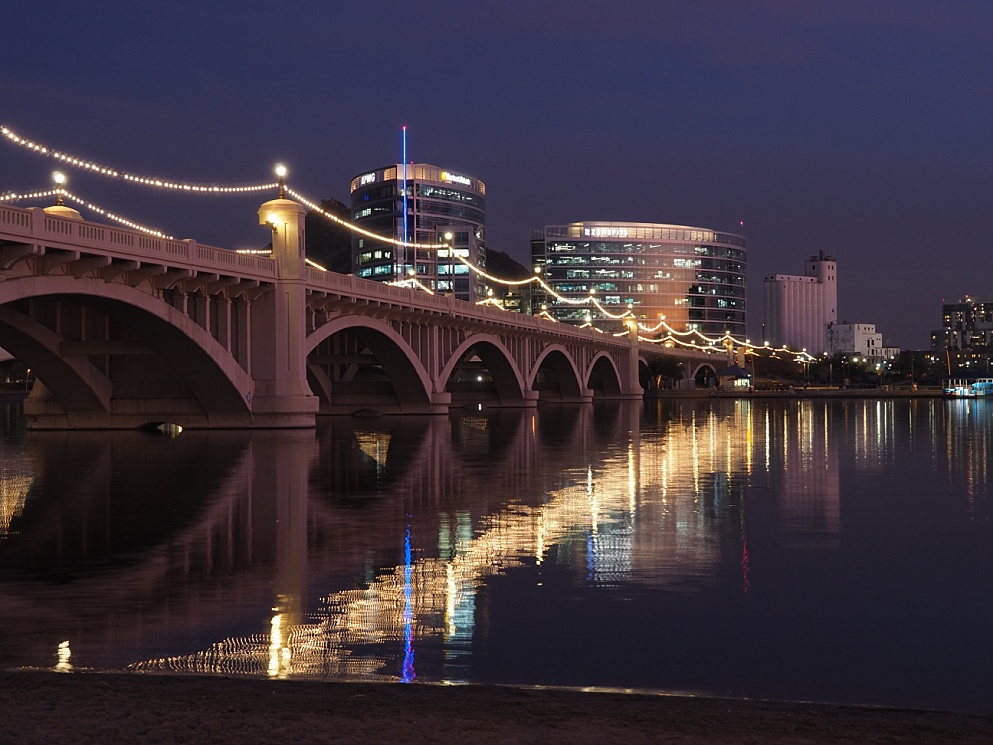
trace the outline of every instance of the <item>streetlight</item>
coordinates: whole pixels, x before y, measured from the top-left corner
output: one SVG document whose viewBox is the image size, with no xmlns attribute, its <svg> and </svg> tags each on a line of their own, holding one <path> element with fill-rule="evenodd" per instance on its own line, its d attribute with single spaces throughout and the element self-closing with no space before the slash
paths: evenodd
<svg viewBox="0 0 993 745">
<path fill-rule="evenodd" d="M 51 175 L 56 185 L 56 189 L 57 199 L 56 206 L 63 206 L 63 201 L 62 197 L 63 187 L 66 181 L 65 175 L 61 171 L 56 171 Z"/>
<path fill-rule="evenodd" d="M 441 236 L 443 245 L 446 245 L 448 253 L 450 274 L 449 275 L 449 293 L 455 295 L 455 280 L 454 282 L 455 271 L 454 250 L 452 245 L 452 241 L 454 236 L 451 231 L 446 231 Z"/>
</svg>

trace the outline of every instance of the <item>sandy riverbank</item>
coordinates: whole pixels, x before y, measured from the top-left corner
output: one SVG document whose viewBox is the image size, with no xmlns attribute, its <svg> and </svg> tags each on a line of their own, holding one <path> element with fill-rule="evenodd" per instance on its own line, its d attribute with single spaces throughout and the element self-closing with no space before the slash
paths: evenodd
<svg viewBox="0 0 993 745">
<path fill-rule="evenodd" d="M 735 744 L 760 743 L 859 743 L 993 743 L 993 714 L 930 712 L 834 706 L 480 686 L 451 686 L 273 681 L 222 678 L 81 673 L 0 672 L 0 743 L 321 743 L 614 743 Z"/>
</svg>

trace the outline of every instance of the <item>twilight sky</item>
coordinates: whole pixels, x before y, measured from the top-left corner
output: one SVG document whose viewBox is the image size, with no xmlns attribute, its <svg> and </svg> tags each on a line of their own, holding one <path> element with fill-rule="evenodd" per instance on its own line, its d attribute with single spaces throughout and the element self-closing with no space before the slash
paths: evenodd
<svg viewBox="0 0 993 745">
<path fill-rule="evenodd" d="M 30 140 L 125 171 L 194 183 L 238 184 L 268 182 L 277 161 L 289 167 L 288 184 L 313 200 L 331 197 L 347 202 L 349 180 L 363 171 L 401 160 L 401 126 L 408 126 L 408 159 L 474 175 L 486 182 L 488 244 L 527 263 L 529 228 L 582 220 L 661 222 L 737 231 L 742 220 L 748 242 L 748 315 L 750 336 L 760 338 L 765 275 L 802 272 L 803 259 L 821 249 L 838 259 L 839 320 L 876 324 L 887 344 L 925 349 L 931 328 L 939 327 L 941 301 L 993 293 L 993 111 L 993 1 L 973 0 L 506 0 L 336 2 L 313 0 L 108 0 L 97 2 L 6 3 L 0 59 L 0 122 Z M 175 236 L 231 248 L 264 246 L 268 238 L 255 213 L 268 196 L 196 197 L 148 190 L 63 167 L 70 190 L 105 208 Z M 0 192 L 48 188 L 56 162 L 0 142 Z"/>
</svg>

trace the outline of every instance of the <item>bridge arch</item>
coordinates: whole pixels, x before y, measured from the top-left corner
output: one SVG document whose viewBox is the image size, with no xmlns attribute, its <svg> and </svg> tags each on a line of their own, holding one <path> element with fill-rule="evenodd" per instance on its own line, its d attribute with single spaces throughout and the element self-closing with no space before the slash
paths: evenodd
<svg viewBox="0 0 993 745">
<path fill-rule="evenodd" d="M 583 384 L 587 377 L 581 374 L 575 361 L 563 345 L 553 344 L 545 348 L 535 361 L 530 382 L 530 388 L 538 392 L 539 401 L 559 400 L 564 402 L 589 400 L 590 394 Z"/>
<path fill-rule="evenodd" d="M 584 378 L 587 382 L 587 387 L 593 391 L 594 397 L 613 398 L 619 398 L 621 391 L 621 384 L 620 373 L 613 358 L 604 351 L 595 355 L 591 362 Z"/>
<path fill-rule="evenodd" d="M 639 355 L 638 364 L 638 381 L 644 391 L 659 387 L 653 378 L 649 361 L 644 355 Z"/>
<path fill-rule="evenodd" d="M 487 334 L 475 334 L 466 339 L 456 348 L 440 374 L 440 385 L 451 392 L 455 404 L 463 400 L 474 402 L 488 397 L 499 406 L 526 406 L 526 400 L 524 379 L 510 352 L 505 345 L 498 337 Z M 463 384 L 454 379 L 459 369 L 465 365 L 473 352 L 487 369 L 492 382 L 487 385 L 477 385 L 471 382 Z"/>
<path fill-rule="evenodd" d="M 348 414 L 366 410 L 382 413 L 438 413 L 439 406 L 447 407 L 447 397 L 437 395 L 428 372 L 405 339 L 388 324 L 375 318 L 350 315 L 334 318 L 308 334 L 306 345 L 308 384 L 320 400 L 319 414 Z M 336 401 L 335 391 L 347 392 L 348 404 Z"/>
<path fill-rule="evenodd" d="M 717 384 L 718 379 L 715 368 L 711 363 L 702 363 L 697 365 L 693 368 L 693 372 L 690 377 L 694 380 L 696 386 L 701 387 L 705 387 Z"/>
<path fill-rule="evenodd" d="M 0 345 L 27 364 L 41 383 L 25 403 L 25 412 L 33 428 L 132 428 L 169 421 L 187 427 L 252 426 L 250 402 L 254 384 L 250 376 L 212 335 L 185 315 L 156 296 L 135 287 L 86 277 L 49 276 L 13 278 L 0 282 Z"/>
</svg>

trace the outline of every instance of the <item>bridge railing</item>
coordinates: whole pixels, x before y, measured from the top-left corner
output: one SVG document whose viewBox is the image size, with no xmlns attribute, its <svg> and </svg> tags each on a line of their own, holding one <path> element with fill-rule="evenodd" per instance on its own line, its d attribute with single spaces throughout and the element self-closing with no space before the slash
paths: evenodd
<svg viewBox="0 0 993 745">
<path fill-rule="evenodd" d="M 272 282 L 277 277 L 276 262 L 271 257 L 240 253 L 227 249 L 203 245 L 192 239 L 178 240 L 150 235 L 137 231 L 48 214 L 38 207 L 23 209 L 0 204 L 0 238 L 7 240 L 18 240 L 69 250 L 83 248 L 93 253 L 203 271 L 215 271 L 221 274 Z"/>
<path fill-rule="evenodd" d="M 460 300 L 448 295 L 433 295 L 417 289 L 394 286 L 376 281 L 310 268 L 307 275 L 308 283 L 313 290 L 322 290 L 368 302 L 394 303 L 406 309 L 448 315 L 481 322 L 488 325 L 517 328 L 563 339 L 587 341 L 594 339 L 603 346 L 627 347 L 630 343 L 626 337 L 615 337 L 592 330 L 555 322 L 539 317 Z"/>
</svg>

